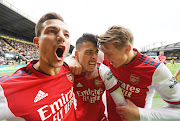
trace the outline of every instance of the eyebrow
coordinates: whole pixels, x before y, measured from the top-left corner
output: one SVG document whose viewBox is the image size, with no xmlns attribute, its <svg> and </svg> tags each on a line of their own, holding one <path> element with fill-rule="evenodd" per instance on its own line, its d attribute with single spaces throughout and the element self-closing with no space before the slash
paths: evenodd
<svg viewBox="0 0 180 121">
<path fill-rule="evenodd" d="M 65 29 L 65 33 L 66 31 L 69 35 L 71 33 L 69 31 Z"/>
<path fill-rule="evenodd" d="M 49 26 L 45 28 L 45 30 L 49 29 L 53 29 L 57 30 L 58 28 L 53 26 Z"/>
<path fill-rule="evenodd" d="M 88 50 L 84 50 L 87 51 L 94 51 L 91 49 L 86 49 Z M 99 49 L 95 50 L 95 52 L 100 50 L 97 50 Z"/>
<path fill-rule="evenodd" d="M 60 29 L 54 26 L 49 26 L 46 28 L 44 29 L 53 29 L 57 30 Z M 67 29 L 63 29 L 63 31 L 68 32 L 66 33 L 70 34 L 68 30 Z"/>
<path fill-rule="evenodd" d="M 86 49 L 88 50 L 84 50 L 87 51 L 94 51 L 90 49 Z"/>
</svg>

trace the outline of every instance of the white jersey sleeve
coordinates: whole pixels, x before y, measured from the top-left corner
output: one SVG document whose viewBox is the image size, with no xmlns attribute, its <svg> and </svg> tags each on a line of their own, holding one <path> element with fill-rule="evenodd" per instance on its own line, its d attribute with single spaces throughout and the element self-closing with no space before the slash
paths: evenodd
<svg viewBox="0 0 180 121">
<path fill-rule="evenodd" d="M 101 64 L 99 68 L 99 72 L 100 76 L 103 81 L 105 85 L 106 90 L 111 90 L 110 93 L 114 101 L 117 106 L 120 105 L 126 105 L 126 102 L 121 89 L 119 85 L 118 86 L 118 81 L 109 68 L 110 67 L 108 67 L 103 64 Z"/>
<path fill-rule="evenodd" d="M 180 83 L 178 83 L 178 82 L 173 76 L 169 69 L 162 63 L 161 63 L 156 70 L 153 75 L 152 80 L 152 85 L 157 92 L 167 103 L 174 104 L 180 104 Z"/>
<path fill-rule="evenodd" d="M 162 97 L 164 101 L 166 101 L 168 105 L 167 107 L 159 108 L 147 109 L 143 108 L 139 108 L 140 116 L 141 121 L 179 121 L 180 119 L 180 85 L 177 81 L 173 76 L 169 69 L 162 63 L 161 63 L 155 71 L 152 78 L 152 85 L 157 92 Z"/>
</svg>

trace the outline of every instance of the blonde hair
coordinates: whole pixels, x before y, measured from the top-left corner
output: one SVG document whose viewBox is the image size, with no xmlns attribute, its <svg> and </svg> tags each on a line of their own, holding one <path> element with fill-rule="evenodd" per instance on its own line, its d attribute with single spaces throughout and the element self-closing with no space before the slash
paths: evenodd
<svg viewBox="0 0 180 121">
<path fill-rule="evenodd" d="M 122 26 L 118 25 L 113 25 L 115 26 L 110 27 L 105 33 L 99 36 L 99 44 L 103 46 L 106 46 L 106 43 L 110 43 L 109 42 L 113 43 L 116 48 L 119 49 L 120 49 L 129 43 L 132 44 L 133 44 L 134 37 L 133 36 L 133 35 L 130 30 Z"/>
</svg>

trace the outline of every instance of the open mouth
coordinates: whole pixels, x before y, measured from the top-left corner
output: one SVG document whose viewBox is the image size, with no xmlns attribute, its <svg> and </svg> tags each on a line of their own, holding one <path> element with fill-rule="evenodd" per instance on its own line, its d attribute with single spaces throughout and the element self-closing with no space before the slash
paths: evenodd
<svg viewBox="0 0 180 121">
<path fill-rule="evenodd" d="M 64 46 L 60 46 L 62 47 L 58 47 L 56 51 L 57 56 L 60 58 L 64 57 L 63 56 L 63 55 L 65 48 Z"/>
<path fill-rule="evenodd" d="M 96 62 L 89 62 L 89 65 L 96 65 Z"/>
<path fill-rule="evenodd" d="M 93 68 L 96 66 L 96 62 L 89 62 L 89 66 Z"/>
</svg>

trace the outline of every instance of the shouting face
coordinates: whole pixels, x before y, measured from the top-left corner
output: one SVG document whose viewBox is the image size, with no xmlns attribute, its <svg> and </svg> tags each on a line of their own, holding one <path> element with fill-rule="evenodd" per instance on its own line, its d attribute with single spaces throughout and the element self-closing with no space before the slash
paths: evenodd
<svg viewBox="0 0 180 121">
<path fill-rule="evenodd" d="M 77 52 L 78 52 L 78 59 L 80 64 L 82 65 L 84 73 L 86 71 L 91 71 L 89 72 L 93 71 L 96 66 L 97 59 L 98 53 L 98 51 L 97 46 L 96 48 L 92 42 L 83 42 L 81 45 L 81 46 Z"/>
<path fill-rule="evenodd" d="M 44 65 L 55 68 L 58 68 L 62 66 L 64 59 L 67 55 L 69 50 L 70 45 L 69 38 L 69 33 L 67 29 L 67 27 L 61 20 L 55 19 L 51 19 L 46 21 L 42 24 L 42 26 L 41 33 L 39 37 L 35 37 L 34 39 L 34 43 L 39 49 L 39 60 L 42 65 Z"/>
</svg>

